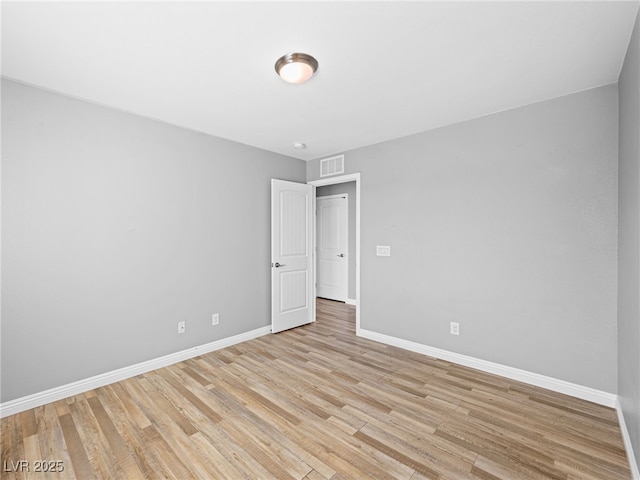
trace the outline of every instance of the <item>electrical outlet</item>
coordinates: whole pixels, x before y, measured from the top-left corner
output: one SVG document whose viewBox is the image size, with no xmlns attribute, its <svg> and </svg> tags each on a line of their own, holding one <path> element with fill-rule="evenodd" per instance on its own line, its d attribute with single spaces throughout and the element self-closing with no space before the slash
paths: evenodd
<svg viewBox="0 0 640 480">
<path fill-rule="evenodd" d="M 376 255 L 379 256 L 391 256 L 391 246 L 383 246 L 379 245 L 377 246 L 376 247 Z"/>
<path fill-rule="evenodd" d="M 214 313 L 216 314 L 212 314 L 212 325 L 214 326 L 219 325 L 219 313 Z"/>
<path fill-rule="evenodd" d="M 185 321 L 181 321 L 179 322 L 178 323 L 178 334 L 182 334 L 186 332 L 186 323 Z"/>
<path fill-rule="evenodd" d="M 455 335 L 459 335 L 459 323 L 457 322 L 450 322 L 450 334 Z"/>
</svg>

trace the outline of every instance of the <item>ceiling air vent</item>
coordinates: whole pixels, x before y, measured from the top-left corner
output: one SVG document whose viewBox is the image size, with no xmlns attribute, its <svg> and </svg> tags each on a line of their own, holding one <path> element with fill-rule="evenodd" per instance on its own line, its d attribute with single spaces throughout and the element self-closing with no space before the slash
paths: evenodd
<svg viewBox="0 0 640 480">
<path fill-rule="evenodd" d="M 320 160 L 320 176 L 323 177 L 337 174 L 344 173 L 344 155 L 332 157 Z"/>
</svg>

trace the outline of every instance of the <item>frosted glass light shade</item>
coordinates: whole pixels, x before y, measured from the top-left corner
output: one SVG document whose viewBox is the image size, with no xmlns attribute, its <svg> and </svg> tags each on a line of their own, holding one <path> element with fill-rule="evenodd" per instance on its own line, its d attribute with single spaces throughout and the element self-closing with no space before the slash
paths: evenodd
<svg viewBox="0 0 640 480">
<path fill-rule="evenodd" d="M 282 57 L 276 62 L 275 67 L 276 71 L 281 78 L 288 83 L 297 84 L 303 83 L 313 76 L 318 67 L 318 63 L 316 59 L 307 54 L 301 53 L 291 53 Z"/>
<path fill-rule="evenodd" d="M 279 73 L 281 78 L 285 81 L 289 83 L 297 84 L 302 83 L 309 79 L 314 73 L 312 68 L 308 65 L 304 63 L 298 62 L 287 64 L 281 68 Z"/>
</svg>

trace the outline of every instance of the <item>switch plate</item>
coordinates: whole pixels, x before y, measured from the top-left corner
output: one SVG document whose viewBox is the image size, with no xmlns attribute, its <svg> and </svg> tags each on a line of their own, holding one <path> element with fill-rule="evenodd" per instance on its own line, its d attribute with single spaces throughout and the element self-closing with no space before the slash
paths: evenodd
<svg viewBox="0 0 640 480">
<path fill-rule="evenodd" d="M 219 313 L 214 313 L 216 314 L 212 314 L 212 326 L 220 325 L 219 324 Z"/>
<path fill-rule="evenodd" d="M 450 322 L 450 334 L 455 335 L 459 335 L 459 323 L 457 322 Z"/>
<path fill-rule="evenodd" d="M 186 329 L 186 323 L 185 321 L 182 321 L 178 322 L 178 333 L 181 334 L 185 333 Z"/>
<path fill-rule="evenodd" d="M 376 255 L 379 256 L 391 256 L 391 247 L 389 246 L 383 246 L 380 245 L 376 246 Z"/>
</svg>

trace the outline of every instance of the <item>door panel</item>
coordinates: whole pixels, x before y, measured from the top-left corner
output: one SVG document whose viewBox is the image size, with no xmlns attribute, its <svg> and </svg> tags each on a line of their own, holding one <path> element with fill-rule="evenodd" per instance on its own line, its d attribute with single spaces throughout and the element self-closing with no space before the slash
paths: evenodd
<svg viewBox="0 0 640 480">
<path fill-rule="evenodd" d="M 313 276 L 313 257 L 312 253 L 313 239 L 313 186 L 278 180 L 272 180 L 272 262 L 271 266 L 272 276 L 272 332 L 277 332 L 313 322 L 313 290 L 312 286 Z"/>
<path fill-rule="evenodd" d="M 296 310 L 308 308 L 308 293 L 307 289 L 308 279 L 307 277 L 308 273 L 306 270 L 299 270 L 295 271 L 280 271 L 280 313 L 287 313 Z"/>
<path fill-rule="evenodd" d="M 280 227 L 281 235 L 280 237 L 279 252 L 281 259 L 292 257 L 301 257 L 308 255 L 307 236 L 308 238 L 307 227 L 308 220 L 307 213 L 308 203 L 309 199 L 305 192 L 289 191 L 281 191 L 279 200 L 280 204 Z"/>
<path fill-rule="evenodd" d="M 347 196 L 340 196 L 320 197 L 316 199 L 317 211 L 317 237 L 318 263 L 317 296 L 342 301 L 347 300 L 348 274 L 348 238 Z"/>
</svg>

